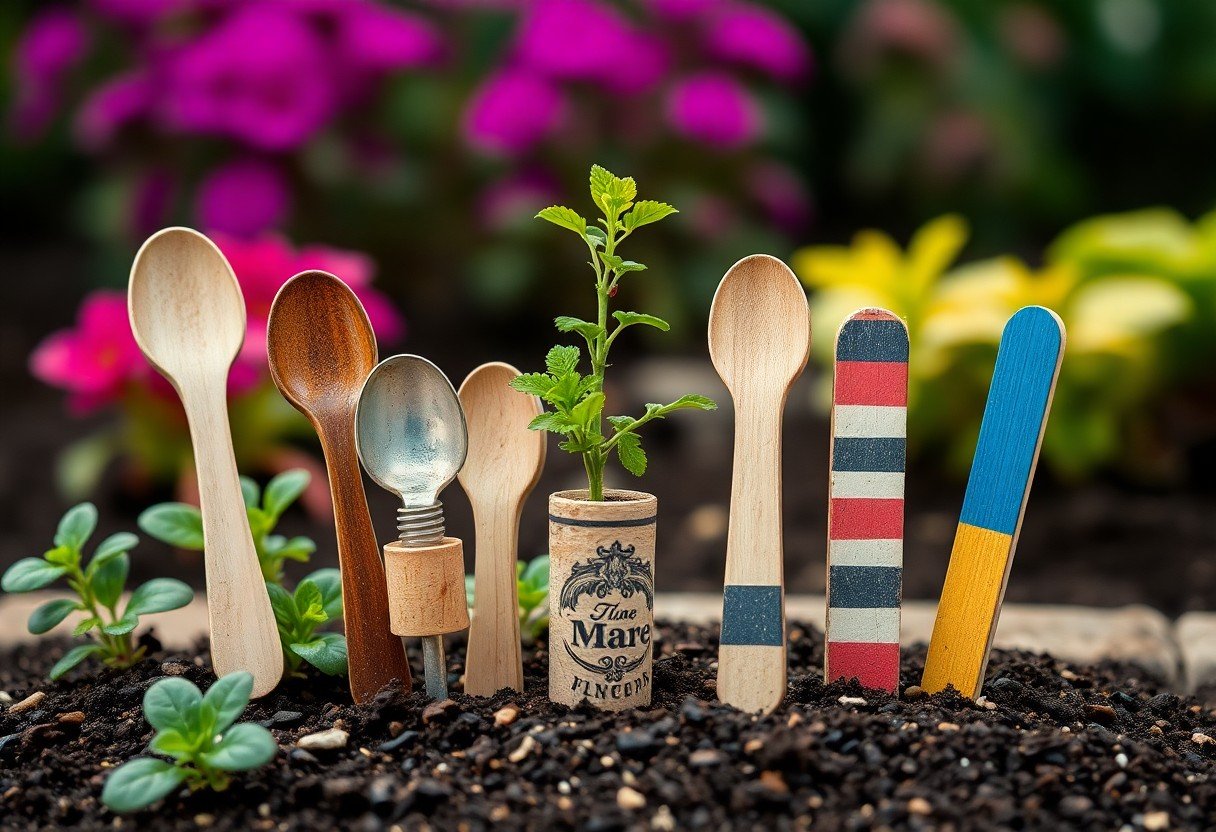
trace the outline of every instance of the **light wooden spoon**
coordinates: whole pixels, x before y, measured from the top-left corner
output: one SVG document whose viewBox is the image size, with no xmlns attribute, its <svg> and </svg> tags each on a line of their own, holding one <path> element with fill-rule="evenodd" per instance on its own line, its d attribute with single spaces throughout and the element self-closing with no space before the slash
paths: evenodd
<svg viewBox="0 0 1216 832">
<path fill-rule="evenodd" d="M 355 442 L 355 411 L 362 385 L 377 362 L 377 343 L 365 310 L 353 292 L 339 278 L 321 271 L 306 271 L 292 278 L 278 291 L 268 318 L 267 347 L 271 376 L 283 396 L 309 419 L 321 440 L 333 500 L 348 652 L 349 680 L 354 701 L 366 703 L 389 681 L 399 678 L 408 692 L 412 679 L 401 641 L 391 633 L 384 567 L 368 509 Z"/>
<path fill-rule="evenodd" d="M 538 398 L 511 389 L 508 383 L 520 373 L 508 364 L 493 362 L 477 367 L 460 386 L 459 396 L 466 415 L 469 447 L 466 463 L 457 476 L 474 509 L 476 534 L 473 618 L 470 629 L 465 678 L 465 693 L 488 697 L 504 687 L 523 691 L 523 683 L 516 575 L 518 531 L 523 503 L 538 481 L 545 462 L 546 434 L 527 430 L 528 423 L 543 410 Z"/>
<path fill-rule="evenodd" d="M 234 273 L 219 249 L 208 238 L 188 228 L 167 228 L 148 238 L 137 254 L 131 271 L 128 300 L 130 323 L 137 342 L 146 357 L 172 384 L 181 398 L 188 421 L 198 478 L 205 546 L 205 568 L 213 667 L 218 677 L 242 669 L 254 675 L 253 697 L 269 693 L 282 677 L 284 662 L 274 617 L 251 536 L 236 467 L 226 404 L 226 388 L 229 369 L 245 340 L 246 320 L 244 301 Z"/>
<path fill-rule="evenodd" d="M 786 689 L 787 675 L 784 627 L 783 552 L 781 506 L 781 441 L 782 415 L 790 386 L 801 373 L 809 356 L 810 324 L 807 299 L 796 277 L 782 261 L 762 254 L 741 259 L 725 275 L 716 292 L 710 312 L 709 349 L 714 366 L 731 393 L 736 410 L 732 484 L 717 691 L 720 700 L 748 712 L 770 712 L 780 704 Z"/>
</svg>

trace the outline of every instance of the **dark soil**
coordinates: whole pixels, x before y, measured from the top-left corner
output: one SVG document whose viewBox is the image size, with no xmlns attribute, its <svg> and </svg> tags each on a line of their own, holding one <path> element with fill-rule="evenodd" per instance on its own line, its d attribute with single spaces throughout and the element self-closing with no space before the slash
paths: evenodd
<svg viewBox="0 0 1216 832">
<path fill-rule="evenodd" d="M 153 809 L 118 821 L 97 801 L 107 769 L 142 752 L 151 735 L 139 707 L 148 684 L 170 673 L 207 685 L 206 657 L 156 654 L 128 672 L 81 673 L 69 681 L 48 685 L 43 676 L 64 645 L 23 647 L 0 654 L 0 687 L 18 699 L 37 689 L 48 694 L 36 710 L 0 715 L 0 827 L 9 828 L 327 829 L 575 829 L 586 830 L 761 829 L 1017 829 L 1022 830 L 1211 829 L 1216 820 L 1216 719 L 1216 712 L 1172 695 L 1135 667 L 1114 665 L 1074 669 L 1047 657 L 996 650 L 980 705 L 953 694 L 893 697 L 845 683 L 821 683 L 822 635 L 807 627 L 791 626 L 791 687 L 785 704 L 772 716 L 754 718 L 714 703 L 715 631 L 667 624 L 658 631 L 653 707 L 614 715 L 552 705 L 545 696 L 547 656 L 542 648 L 525 651 L 527 693 L 429 704 L 423 694 L 387 687 L 370 706 L 351 707 L 342 680 L 318 678 L 290 682 L 249 708 L 244 718 L 269 725 L 282 749 L 271 766 L 236 778 L 227 793 L 178 793 Z M 351 732 L 341 750 L 308 752 L 295 747 L 300 736 L 337 725 Z M 903 685 L 919 680 L 924 647 L 905 651 Z M 496 724 L 495 713 L 515 705 L 520 714 L 508 724 Z M 453 674 L 460 673 L 463 644 L 452 644 Z M 82 723 L 63 715 L 83 711 Z"/>
</svg>

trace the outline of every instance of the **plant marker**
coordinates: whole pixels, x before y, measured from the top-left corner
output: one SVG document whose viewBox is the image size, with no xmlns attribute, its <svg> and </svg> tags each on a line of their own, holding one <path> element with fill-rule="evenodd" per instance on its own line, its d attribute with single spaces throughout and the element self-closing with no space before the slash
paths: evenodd
<svg viewBox="0 0 1216 832">
<path fill-rule="evenodd" d="M 895 692 L 899 679 L 899 650 L 904 524 L 904 484 L 909 341 L 905 324 L 893 314 L 883 309 L 865 309 L 853 314 L 842 326 L 837 337 L 832 419 L 832 443 L 830 471 L 825 682 L 856 677 L 863 686 Z"/>
<path fill-rule="evenodd" d="M 1065 346 L 1064 326 L 1054 311 L 1031 305 L 1020 310 L 1007 321 L 1002 337 L 954 544 L 925 665 L 922 687 L 931 694 L 952 686 L 972 699 L 980 692 L 1058 374 Z"/>
</svg>

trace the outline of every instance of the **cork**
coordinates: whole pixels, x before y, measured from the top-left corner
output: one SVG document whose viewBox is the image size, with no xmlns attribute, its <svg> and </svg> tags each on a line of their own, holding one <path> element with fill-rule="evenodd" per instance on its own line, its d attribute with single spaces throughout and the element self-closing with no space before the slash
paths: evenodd
<svg viewBox="0 0 1216 832">
<path fill-rule="evenodd" d="M 390 626 L 393 633 L 400 636 L 431 636 L 455 632 L 468 628 L 470 623 L 464 584 L 463 545 L 461 539 L 445 538 L 442 542 L 431 546 L 411 548 L 396 540 L 383 548 L 390 609 Z"/>
</svg>

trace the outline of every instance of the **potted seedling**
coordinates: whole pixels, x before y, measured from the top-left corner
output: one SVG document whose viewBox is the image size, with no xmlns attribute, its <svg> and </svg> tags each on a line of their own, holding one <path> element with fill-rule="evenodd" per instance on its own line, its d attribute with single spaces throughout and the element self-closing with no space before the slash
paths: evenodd
<svg viewBox="0 0 1216 832">
<path fill-rule="evenodd" d="M 512 381 L 514 389 L 538 396 L 548 407 L 528 427 L 559 434 L 561 449 L 582 456 L 588 488 L 554 493 L 550 497 L 550 699 L 570 706 L 585 700 L 607 711 L 649 704 L 651 695 L 654 564 L 657 499 L 641 491 L 605 489 L 605 467 L 613 454 L 630 474 L 641 477 L 648 463 L 638 431 L 646 424 L 681 409 L 714 410 L 715 402 L 701 395 L 687 395 L 667 404 L 647 404 L 641 416 L 606 416 L 604 384 L 610 349 L 624 330 L 640 324 L 667 332 L 669 324 L 654 315 L 609 309 L 623 278 L 647 267 L 619 255 L 621 244 L 637 230 L 678 212 L 668 203 L 637 199 L 637 185 L 631 177 L 617 177 L 599 165 L 590 168 L 590 192 L 600 217 L 592 224 L 572 208 L 548 206 L 536 216 L 578 235 L 588 248 L 595 283 L 596 317 L 590 321 L 564 315 L 554 319 L 559 332 L 581 335 L 586 347 L 586 362 L 577 346 L 554 346 L 547 355 L 545 372 L 522 374 Z"/>
</svg>

